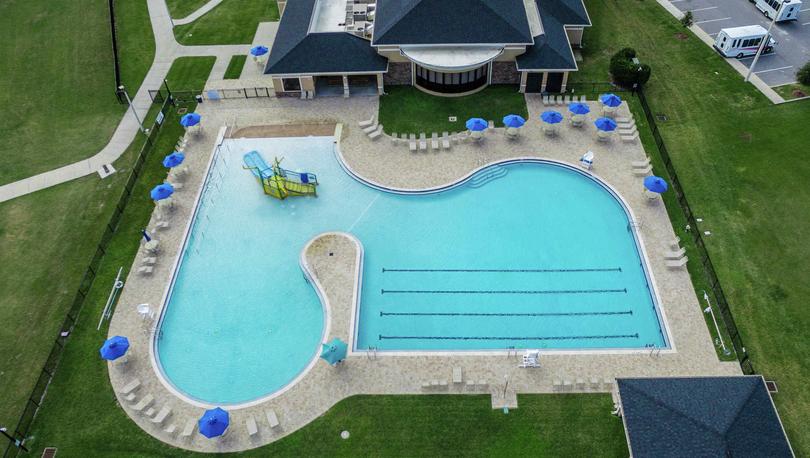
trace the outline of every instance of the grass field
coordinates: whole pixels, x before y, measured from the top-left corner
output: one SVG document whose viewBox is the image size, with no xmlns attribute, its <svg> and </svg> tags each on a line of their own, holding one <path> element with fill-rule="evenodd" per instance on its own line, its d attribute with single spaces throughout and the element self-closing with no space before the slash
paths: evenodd
<svg viewBox="0 0 810 458">
<path fill-rule="evenodd" d="M 216 61 L 216 57 L 211 56 L 205 57 L 181 57 L 176 59 L 173 63 L 167 75 L 166 80 L 169 84 L 170 88 L 175 88 L 179 90 L 201 91 L 204 87 L 207 79 Z"/>
<path fill-rule="evenodd" d="M 810 163 L 790 159 L 810 145 L 810 131 L 806 128 L 810 113 L 810 103 L 799 102 L 773 106 L 715 53 L 691 34 L 683 41 L 674 35 L 685 30 L 655 2 L 633 1 L 628 5 L 611 0 L 586 0 L 590 15 L 596 26 L 586 31 L 583 71 L 575 77 L 580 81 L 603 81 L 606 77 L 609 56 L 623 46 L 633 46 L 642 61 L 650 64 L 653 70 L 646 92 L 654 112 L 666 114 L 669 120 L 658 123 L 694 211 L 704 221 L 699 229 L 712 231 L 706 242 L 756 370 L 780 383 L 775 401 L 798 457 L 810 455 L 810 429 L 805 421 L 810 415 L 810 392 L 804 384 L 810 375 L 810 340 L 802 337 L 810 327 L 810 318 L 805 303 L 810 294 L 809 269 L 810 247 L 802 238 L 810 217 L 810 188 L 803 185 L 810 170 Z"/>
<path fill-rule="evenodd" d="M 786 100 L 797 98 L 810 96 L 810 86 L 805 85 L 798 83 L 793 83 L 775 87 L 773 89 L 778 93 Z"/>
<path fill-rule="evenodd" d="M 221 4 L 192 23 L 174 27 L 175 38 L 181 45 L 229 44 L 251 44 L 259 22 L 277 21 L 280 17 L 276 1 L 236 0 L 224 0 Z"/>
<path fill-rule="evenodd" d="M 206 4 L 209 0 L 165 0 L 169 9 L 171 17 L 175 19 L 180 19 L 187 16 Z"/>
<path fill-rule="evenodd" d="M 224 79 L 238 79 L 241 75 L 247 56 L 245 55 L 234 55 L 231 59 L 224 75 Z"/>
<path fill-rule="evenodd" d="M 527 118 L 528 116 L 525 99 L 516 86 L 492 86 L 470 96 L 445 98 L 430 95 L 410 86 L 391 86 L 386 88 L 387 94 L 380 98 L 379 119 L 387 133 L 419 133 L 424 132 L 429 135 L 433 132 L 457 132 L 466 130 L 465 123 L 469 118 L 476 117 L 494 121 L 500 127 L 502 118 L 507 114 L 517 114 Z M 457 120 L 453 122 L 448 121 L 450 116 L 456 116 Z"/>
<path fill-rule="evenodd" d="M 117 0 L 115 4 L 115 8 L 121 79 L 131 96 L 135 95 L 153 62 L 155 53 L 155 45 L 146 0 Z"/>
</svg>

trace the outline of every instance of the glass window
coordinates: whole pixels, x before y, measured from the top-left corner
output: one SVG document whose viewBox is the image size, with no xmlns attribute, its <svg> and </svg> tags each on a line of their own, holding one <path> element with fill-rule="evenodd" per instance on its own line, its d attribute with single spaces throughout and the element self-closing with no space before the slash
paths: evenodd
<svg viewBox="0 0 810 458">
<path fill-rule="evenodd" d="M 297 78 L 282 78 L 283 91 L 300 91 L 301 89 L 300 80 Z"/>
<path fill-rule="evenodd" d="M 469 82 L 469 72 L 462 72 L 460 76 L 460 80 L 461 84 L 465 84 Z"/>
<path fill-rule="evenodd" d="M 460 76 L 459 73 L 453 73 L 452 75 L 452 79 L 451 84 L 456 85 L 458 85 Z"/>
</svg>

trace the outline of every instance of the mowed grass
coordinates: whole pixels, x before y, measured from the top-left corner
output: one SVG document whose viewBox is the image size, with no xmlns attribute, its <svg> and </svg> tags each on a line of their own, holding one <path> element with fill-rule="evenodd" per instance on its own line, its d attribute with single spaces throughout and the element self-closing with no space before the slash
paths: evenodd
<svg viewBox="0 0 810 458">
<path fill-rule="evenodd" d="M 175 19 L 181 19 L 191 14 L 206 4 L 209 0 L 166 0 L 166 3 L 169 9 L 171 17 Z"/>
<path fill-rule="evenodd" d="M 114 9 L 116 20 L 119 60 L 122 84 L 126 87 L 131 97 L 134 97 L 153 62 L 155 53 L 155 45 L 146 0 L 116 0 Z"/>
<path fill-rule="evenodd" d="M 182 57 L 175 59 L 167 75 L 166 79 L 171 90 L 194 91 L 201 91 L 204 87 L 216 60 L 215 56 L 207 56 L 205 57 Z"/>
<path fill-rule="evenodd" d="M 519 93 L 517 86 L 491 86 L 477 93 L 461 97 L 437 97 L 423 92 L 411 86 L 387 86 L 386 90 L 387 94 L 380 97 L 379 122 L 383 124 L 386 133 L 425 133 L 429 136 L 433 132 L 457 132 L 466 130 L 465 123 L 469 118 L 476 117 L 495 121 L 497 126 L 502 126 L 502 118 L 509 114 L 516 114 L 528 118 L 527 108 L 523 94 Z M 458 119 L 454 122 L 449 121 L 449 116 L 454 116 Z"/>
<path fill-rule="evenodd" d="M 239 79 L 243 70 L 247 57 L 246 55 L 235 55 L 232 56 L 224 76 L 224 79 Z"/>
<path fill-rule="evenodd" d="M 810 455 L 810 428 L 805 420 L 810 416 L 810 392 L 805 385 L 810 375 L 810 339 L 805 338 L 810 325 L 805 298 L 810 297 L 810 246 L 804 238 L 810 218 L 810 187 L 806 186 L 810 164 L 794 158 L 810 144 L 810 104 L 803 101 L 774 106 L 711 50 L 689 32 L 687 40 L 680 40 L 674 35 L 685 30 L 658 3 L 642 1 L 589 0 L 585 2 L 596 25 L 586 31 L 583 71 L 574 78 L 580 81 L 600 81 L 606 79 L 609 55 L 626 45 L 636 48 L 640 58 L 654 69 L 646 90 L 653 112 L 667 114 L 669 121 L 658 123 L 693 210 L 704 221 L 698 229 L 712 231 L 705 239 L 747 349 L 757 371 L 778 382 L 780 392 L 773 397 L 798 457 Z M 645 142 L 648 153 L 653 154 L 652 143 Z"/>
<path fill-rule="evenodd" d="M 178 42 L 184 45 L 234 44 L 250 44 L 254 37 L 259 22 L 279 21 L 279 10 L 275 0 L 224 0 L 221 4 L 193 22 L 189 24 L 174 27 L 175 36 Z"/>
</svg>

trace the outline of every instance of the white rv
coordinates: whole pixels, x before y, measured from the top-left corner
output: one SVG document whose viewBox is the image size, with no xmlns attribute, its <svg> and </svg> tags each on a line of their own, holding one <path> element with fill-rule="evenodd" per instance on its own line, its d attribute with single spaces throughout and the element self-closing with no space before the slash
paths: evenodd
<svg viewBox="0 0 810 458">
<path fill-rule="evenodd" d="M 732 57 L 741 58 L 755 55 L 761 44 L 766 41 L 762 53 L 764 54 L 772 52 L 777 42 L 768 34 L 766 29 L 758 25 L 746 26 L 722 29 L 718 34 L 713 47 L 725 57 Z"/>
<path fill-rule="evenodd" d="M 776 18 L 776 22 L 798 20 L 800 10 L 802 3 L 800 0 L 750 0 L 767 18 L 771 19 Z"/>
</svg>

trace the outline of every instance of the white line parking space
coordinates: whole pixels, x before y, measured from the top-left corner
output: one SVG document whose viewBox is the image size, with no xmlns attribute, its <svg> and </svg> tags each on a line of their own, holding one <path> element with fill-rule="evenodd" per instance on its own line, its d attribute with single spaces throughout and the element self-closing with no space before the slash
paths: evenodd
<svg viewBox="0 0 810 458">
<path fill-rule="evenodd" d="M 799 21 L 777 23 L 772 30 L 773 39 L 777 42 L 774 53 L 762 56 L 758 61 L 754 71 L 767 85 L 774 86 L 796 82 L 795 71 L 810 60 L 810 0 L 805 0 L 799 13 Z M 711 37 L 716 37 L 721 29 L 726 28 L 753 25 L 760 25 L 767 29 L 771 22 L 756 7 L 751 1 L 739 0 L 669 0 L 672 4 L 682 12 L 692 11 L 694 23 Z M 754 58 L 739 59 L 745 65 L 749 68 Z"/>
</svg>

